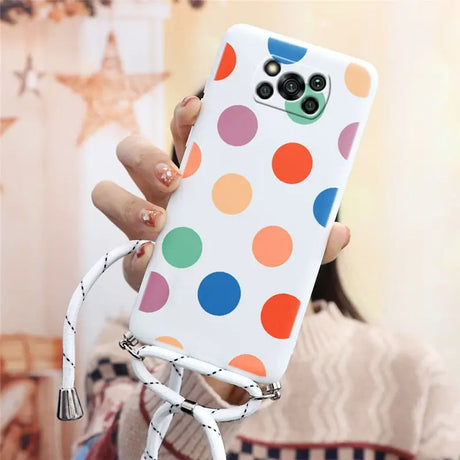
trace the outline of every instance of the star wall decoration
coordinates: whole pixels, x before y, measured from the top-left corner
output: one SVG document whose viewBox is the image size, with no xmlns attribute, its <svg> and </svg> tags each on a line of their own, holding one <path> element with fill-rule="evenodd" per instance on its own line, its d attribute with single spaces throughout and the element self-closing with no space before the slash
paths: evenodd
<svg viewBox="0 0 460 460">
<path fill-rule="evenodd" d="M 19 90 L 18 95 L 21 96 L 28 91 L 34 92 L 38 96 L 40 96 L 39 87 L 39 80 L 42 79 L 45 74 L 44 72 L 37 71 L 33 66 L 33 60 L 31 55 L 28 55 L 26 61 L 25 67 L 23 71 L 16 71 L 14 72 L 16 76 L 20 81 L 20 86 Z"/>
<path fill-rule="evenodd" d="M 6 117 L 4 118 L 0 118 L 0 138 L 4 133 L 8 128 L 9 128 L 16 122 L 17 118 L 13 117 Z"/>
<path fill-rule="evenodd" d="M 55 74 L 56 79 L 61 83 L 67 86 L 82 97 L 86 104 L 86 115 L 76 145 L 81 145 L 86 139 L 102 127 L 112 122 L 117 123 L 128 131 L 138 134 L 139 130 L 134 110 L 136 101 L 155 87 L 167 77 L 169 73 L 128 74 L 124 72 L 115 37 L 113 33 L 109 33 L 108 39 L 102 61 L 100 71 L 88 76 Z"/>
</svg>

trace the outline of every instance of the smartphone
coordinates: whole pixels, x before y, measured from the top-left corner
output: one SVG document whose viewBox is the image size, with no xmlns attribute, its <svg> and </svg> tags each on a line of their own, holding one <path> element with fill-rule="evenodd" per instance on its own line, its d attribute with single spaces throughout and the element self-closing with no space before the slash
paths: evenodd
<svg viewBox="0 0 460 460">
<path fill-rule="evenodd" d="M 200 114 L 189 136 L 181 169 L 184 180 L 169 202 L 167 222 L 156 242 L 156 248 L 143 280 L 130 320 L 130 330 L 142 343 L 159 345 L 250 377 L 260 383 L 278 382 L 287 368 L 319 269 L 331 227 L 334 222 L 377 86 L 377 74 L 372 65 L 361 60 L 252 26 L 239 24 L 231 27 L 224 35 L 213 69 L 206 83 Z"/>
</svg>

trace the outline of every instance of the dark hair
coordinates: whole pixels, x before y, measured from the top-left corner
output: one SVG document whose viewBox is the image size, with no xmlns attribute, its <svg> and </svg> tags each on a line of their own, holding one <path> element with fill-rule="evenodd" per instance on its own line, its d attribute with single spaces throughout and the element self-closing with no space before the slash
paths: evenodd
<svg viewBox="0 0 460 460">
<path fill-rule="evenodd" d="M 359 320 L 364 322 L 364 319 L 348 297 L 344 289 L 339 275 L 337 261 L 335 260 L 327 264 L 321 266 L 311 295 L 311 301 L 324 300 L 334 302 L 342 313 L 345 316 Z M 172 158 L 175 164 L 179 166 L 178 158 L 174 147 L 173 145 Z M 201 99 L 203 96 L 203 89 L 195 95 Z M 338 215 L 336 221 L 338 221 Z"/>
</svg>

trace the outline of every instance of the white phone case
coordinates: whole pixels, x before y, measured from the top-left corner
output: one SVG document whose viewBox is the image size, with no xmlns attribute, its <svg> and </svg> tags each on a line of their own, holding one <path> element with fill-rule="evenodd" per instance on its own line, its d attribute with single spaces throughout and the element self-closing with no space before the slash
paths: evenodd
<svg viewBox="0 0 460 460">
<path fill-rule="evenodd" d="M 166 226 L 157 239 L 154 255 L 147 269 L 130 321 L 130 331 L 143 343 L 169 347 L 184 354 L 248 376 L 261 383 L 279 381 L 287 367 L 320 265 L 331 226 L 337 213 L 359 141 L 372 103 L 377 83 L 377 74 L 370 64 L 354 58 L 251 26 L 235 25 L 227 31 L 221 44 L 213 71 L 207 81 L 200 115 L 190 135 L 181 168 L 183 175 L 182 183 L 170 200 Z M 306 82 L 305 93 L 298 101 L 286 102 L 276 91 L 278 79 L 287 72 L 301 74 Z M 307 117 L 301 109 L 301 101 L 312 95 L 320 102 L 320 117 Z M 313 92 L 308 86 L 309 76 L 320 73 L 326 77 L 326 88 L 321 92 Z M 256 93 L 256 87 L 262 81 L 270 82 L 276 90 L 271 98 L 263 101 Z M 272 78 L 264 70 L 264 66 L 272 58 L 281 65 L 281 72 Z"/>
</svg>

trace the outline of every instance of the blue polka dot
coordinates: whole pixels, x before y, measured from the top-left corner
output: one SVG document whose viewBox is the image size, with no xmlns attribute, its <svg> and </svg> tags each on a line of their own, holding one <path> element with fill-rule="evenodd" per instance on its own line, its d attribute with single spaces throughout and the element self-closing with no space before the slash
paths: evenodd
<svg viewBox="0 0 460 460">
<path fill-rule="evenodd" d="M 329 188 L 324 190 L 319 194 L 315 200 L 313 207 L 313 212 L 315 217 L 317 221 L 321 226 L 326 227 L 333 204 L 338 190 L 337 188 Z"/>
<path fill-rule="evenodd" d="M 268 48 L 270 53 L 274 59 L 281 63 L 286 64 L 291 64 L 298 61 L 303 58 L 307 51 L 307 49 L 303 47 L 279 40 L 272 38 L 268 38 Z"/>
<path fill-rule="evenodd" d="M 213 315 L 220 316 L 226 315 L 234 310 L 240 301 L 241 291 L 239 284 L 233 276 L 225 272 L 214 272 L 205 277 L 200 284 L 198 291 L 198 299 L 200 304 L 205 311 Z"/>
</svg>

